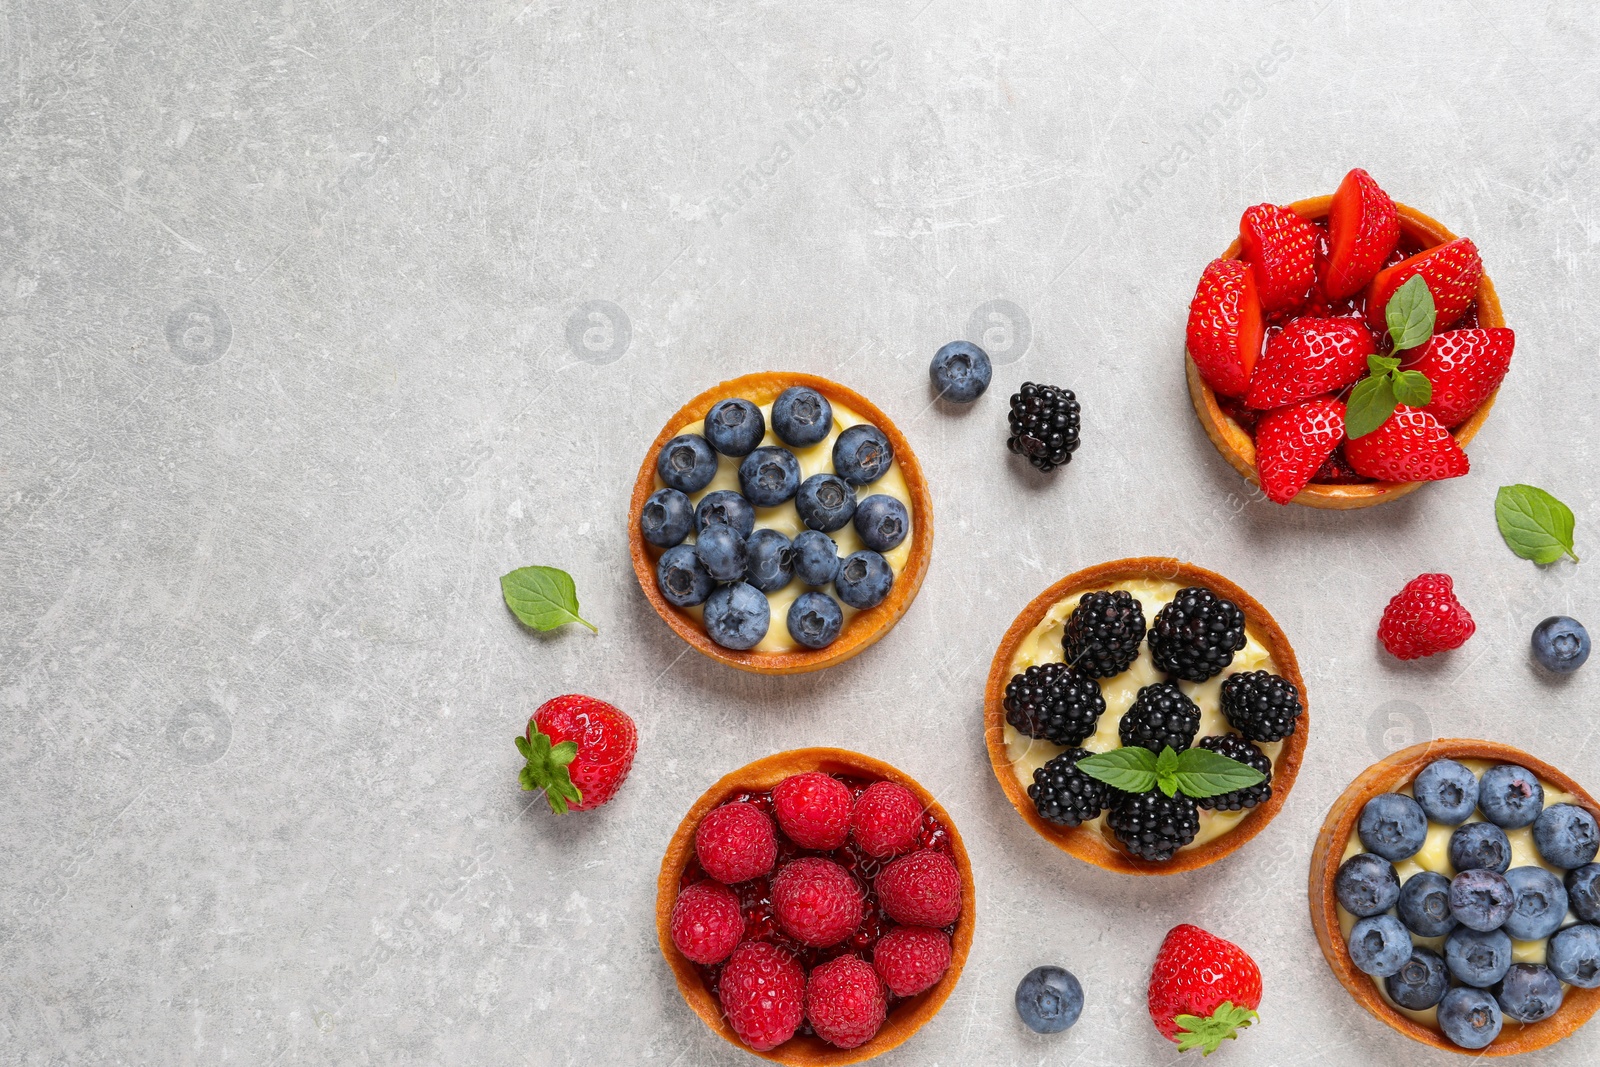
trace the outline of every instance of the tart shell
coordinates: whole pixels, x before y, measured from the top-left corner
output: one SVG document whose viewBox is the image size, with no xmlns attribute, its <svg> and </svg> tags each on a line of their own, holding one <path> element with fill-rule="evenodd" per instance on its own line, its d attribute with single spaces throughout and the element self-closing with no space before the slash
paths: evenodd
<svg viewBox="0 0 1600 1067">
<path fill-rule="evenodd" d="M 1219 574 L 1172 558 L 1142 557 L 1112 561 L 1081 570 L 1058 581 L 1029 603 L 1006 631 L 993 660 L 986 687 L 984 713 L 986 746 L 994 773 L 1009 801 L 1030 827 L 1059 848 L 1081 860 L 1110 871 L 1143 875 L 1170 875 L 1209 865 L 1232 853 L 1264 828 L 1284 804 L 1300 768 L 1309 732 L 1309 700 L 1294 652 L 1285 634 L 1264 607 L 1241 588 Z M 1272 794 L 1229 831 L 1199 847 L 1181 850 L 1167 863 L 1144 861 L 1114 847 L 1095 828 L 1059 826 L 1040 817 L 1015 772 L 1006 749 L 1003 699 L 1017 647 L 1056 603 L 1116 582 L 1139 579 L 1161 579 L 1206 587 L 1239 605 L 1249 625 L 1271 653 L 1281 675 L 1298 689 L 1303 709 L 1294 733 L 1287 737 L 1274 768 Z"/>
<path fill-rule="evenodd" d="M 722 777 L 698 799 L 681 821 L 666 850 L 658 880 L 656 919 L 659 944 L 686 1002 L 714 1033 L 752 1055 L 794 1067 L 839 1067 L 868 1059 L 901 1045 L 937 1013 L 955 987 L 971 946 L 976 918 L 975 889 L 969 857 L 956 825 L 934 796 L 908 775 L 882 761 L 849 750 L 819 747 L 792 750 L 759 759 Z M 874 1038 L 854 1049 L 839 1049 L 815 1037 L 796 1037 L 767 1052 L 756 1052 L 744 1044 L 726 1022 L 718 1002 L 707 988 L 695 966 L 679 953 L 670 936 L 671 913 L 679 891 L 679 882 L 694 852 L 694 832 L 704 816 L 727 798 L 741 792 L 770 790 L 788 776 L 809 771 L 890 781 L 908 788 L 948 831 L 951 856 L 961 877 L 962 911 L 953 935 L 950 966 L 938 984 L 896 1006 Z"/>
<path fill-rule="evenodd" d="M 1381 793 L 1394 791 L 1412 782 L 1425 766 L 1439 758 L 1488 760 L 1518 764 L 1573 796 L 1573 801 L 1600 819 L 1600 805 L 1568 775 L 1521 750 L 1496 742 L 1467 739 L 1441 739 L 1415 745 L 1385 758 L 1361 773 L 1332 805 L 1320 831 L 1310 865 L 1309 894 L 1311 920 L 1320 947 L 1335 975 L 1355 1000 L 1381 1021 L 1408 1037 L 1441 1050 L 1475 1056 L 1504 1056 L 1541 1049 L 1562 1039 L 1586 1022 L 1600 1006 L 1600 989 L 1568 988 L 1560 1010 L 1548 1019 L 1532 1024 L 1518 1024 L 1508 1019 L 1498 1038 L 1485 1049 L 1471 1050 L 1456 1046 L 1439 1031 L 1412 1019 L 1390 1005 L 1378 991 L 1372 979 L 1354 966 L 1340 929 L 1334 881 L 1347 843 L 1366 802 Z"/>
<path fill-rule="evenodd" d="M 1214 390 L 1202 379 L 1196 364 L 1185 350 L 1186 373 L 1190 397 L 1201 424 L 1220 454 L 1251 483 L 1259 484 L 1256 468 L 1256 448 L 1252 436 L 1220 407 Z M 1418 489 L 1424 482 L 1378 482 L 1348 485 L 1312 483 L 1293 498 L 1292 503 L 1323 509 L 1344 510 L 1368 507 L 1399 498 Z M 1454 239 L 1455 235 L 1437 221 L 1408 206 L 1396 203 L 1402 235 L 1429 249 Z M 1487 328 L 1503 327 L 1506 322 L 1494 287 L 1486 272 L 1480 279 L 1475 297 L 1479 327 Z M 1498 386 L 1472 415 L 1451 433 L 1463 448 L 1473 439 L 1487 418 L 1498 393 Z M 1333 197 L 1324 195 L 1295 202 L 1289 207 L 1307 220 L 1318 221 L 1327 218 Z M 1242 253 L 1238 238 L 1224 251 L 1222 259 L 1238 259 Z"/>
<path fill-rule="evenodd" d="M 762 674 L 791 674 L 823 669 L 854 657 L 889 631 L 909 607 L 921 587 L 931 555 L 934 528 L 931 496 L 922 469 L 906 438 L 880 409 L 857 392 L 824 378 L 795 372 L 760 372 L 725 381 L 690 400 L 668 422 L 649 447 L 639 472 L 629 508 L 628 543 L 639 586 L 657 613 L 687 643 L 710 658 L 739 669 Z M 656 582 L 656 563 L 662 552 L 644 541 L 639 524 L 643 507 L 656 486 L 655 462 L 661 448 L 676 434 L 676 429 L 700 420 L 718 400 L 738 396 L 764 406 L 790 386 L 808 386 L 831 401 L 848 408 L 880 429 L 890 441 L 912 499 L 913 528 L 911 550 L 885 601 L 850 618 L 834 642 L 819 650 L 799 649 L 783 652 L 737 651 L 717 645 L 693 616 L 675 607 L 662 596 Z"/>
</svg>

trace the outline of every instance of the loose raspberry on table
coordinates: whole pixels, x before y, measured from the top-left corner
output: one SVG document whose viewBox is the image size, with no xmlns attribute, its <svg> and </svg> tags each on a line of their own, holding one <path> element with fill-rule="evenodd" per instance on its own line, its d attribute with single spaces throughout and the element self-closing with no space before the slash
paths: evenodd
<svg viewBox="0 0 1600 1067">
<path fill-rule="evenodd" d="M 947 971 L 951 961 L 951 946 L 949 937 L 941 930 L 915 926 L 902 926 L 894 928 L 880 938 L 873 949 L 873 964 L 890 992 L 897 997 L 913 997 L 937 984 Z"/>
<path fill-rule="evenodd" d="M 843 867 L 829 859 L 803 856 L 784 865 L 772 880 L 771 898 L 776 916 L 783 929 L 802 943 L 814 947 L 827 947 L 838 943 L 853 934 L 862 922 L 865 894 L 861 887 Z"/>
<path fill-rule="evenodd" d="M 783 780 L 772 792 L 776 818 L 784 834 L 802 848 L 831 851 L 842 846 L 848 837 L 852 808 L 852 797 L 849 787 L 839 780 L 825 773 L 813 771 L 793 775 Z"/>
<path fill-rule="evenodd" d="M 729 1024 L 743 1042 L 758 1052 L 769 1051 L 791 1038 L 799 1028 L 804 1012 L 806 978 L 799 964 L 787 950 L 770 942 L 746 941 L 738 946 L 723 967 L 718 984 L 720 1001 Z"/>
<path fill-rule="evenodd" d="M 877 875 L 875 887 L 881 906 L 895 921 L 905 925 L 943 927 L 953 923 L 960 914 L 962 903 L 962 887 L 959 872 L 950 857 L 940 850 L 926 849 L 896 859 Z"/>
<path fill-rule="evenodd" d="M 710 876 L 726 884 L 733 884 L 770 873 L 776 860 L 776 838 L 772 820 L 751 803 L 735 802 L 716 807 L 703 818 L 695 833 L 696 857 Z"/>
<path fill-rule="evenodd" d="M 1452 579 L 1444 573 L 1422 574 L 1409 582 L 1389 603 L 1382 614 L 1378 635 L 1385 648 L 1398 659 L 1409 660 L 1460 647 L 1475 631 L 1475 624 L 1467 610 L 1454 595 Z"/>
<path fill-rule="evenodd" d="M 909 851 L 915 847 L 922 824 L 923 804 L 907 787 L 886 781 L 872 783 L 857 799 L 851 819 L 851 836 L 863 852 L 878 859 Z"/>
<path fill-rule="evenodd" d="M 728 957 L 742 939 L 745 923 L 737 896 L 724 885 L 709 879 L 689 886 L 681 891 L 673 908 L 670 923 L 670 934 L 675 945 L 686 958 L 697 964 L 708 965 L 719 963 Z"/>
<path fill-rule="evenodd" d="M 845 955 L 816 967 L 810 977 L 805 994 L 805 1014 L 819 1038 L 839 1048 L 847 1049 L 859 1047 L 877 1034 L 884 1022 L 887 1011 L 887 997 L 884 985 L 872 965 L 855 956 Z"/>
</svg>

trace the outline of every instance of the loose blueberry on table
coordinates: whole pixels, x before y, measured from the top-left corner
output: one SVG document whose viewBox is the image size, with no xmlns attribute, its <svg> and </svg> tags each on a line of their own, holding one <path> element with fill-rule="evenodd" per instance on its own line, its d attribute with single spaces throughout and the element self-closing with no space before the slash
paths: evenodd
<svg viewBox="0 0 1600 1067">
<path fill-rule="evenodd" d="M 936 352 L 930 364 L 930 380 L 939 396 L 956 403 L 967 404 L 977 400 L 988 387 L 992 376 L 992 366 L 989 357 L 980 347 L 965 341 L 955 341 L 945 345 Z"/>
<path fill-rule="evenodd" d="M 1023 977 L 1015 991 L 1015 1005 L 1019 1018 L 1029 1029 L 1042 1034 L 1060 1033 L 1074 1025 L 1080 1016 L 1084 1005 L 1084 992 L 1080 982 L 1069 970 L 1056 966 L 1047 965 L 1034 968 Z"/>
</svg>

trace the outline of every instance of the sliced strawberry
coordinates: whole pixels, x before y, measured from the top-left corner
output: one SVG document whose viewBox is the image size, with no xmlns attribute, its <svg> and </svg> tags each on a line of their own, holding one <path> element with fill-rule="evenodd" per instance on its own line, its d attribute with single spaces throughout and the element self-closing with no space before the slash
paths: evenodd
<svg viewBox="0 0 1600 1067">
<path fill-rule="evenodd" d="M 1374 341 L 1369 331 L 1358 321 L 1351 319 L 1323 319 L 1303 317 L 1291 321 L 1282 331 L 1267 342 L 1265 353 L 1251 380 L 1245 403 L 1249 407 L 1261 410 L 1279 407 L 1325 393 L 1336 392 L 1358 380 L 1367 371 L 1367 357 L 1375 351 Z"/>
<path fill-rule="evenodd" d="M 1254 266 L 1263 310 L 1268 312 L 1296 307 L 1303 303 L 1315 280 L 1315 257 L 1319 236 L 1318 229 L 1290 209 L 1270 204 L 1262 204 L 1247 208 L 1240 221 L 1240 236 L 1245 258 Z"/>
<path fill-rule="evenodd" d="M 1186 333 L 1188 350 L 1204 380 L 1217 392 L 1227 396 L 1239 396 L 1245 393 L 1261 348 L 1263 329 L 1261 305 L 1252 267 L 1242 261 L 1219 259 L 1210 263 L 1204 271 L 1191 304 Z"/>
<path fill-rule="evenodd" d="M 1474 302 L 1478 283 L 1482 276 L 1482 260 L 1471 239 L 1463 237 L 1419 253 L 1380 271 L 1373 280 L 1367 291 L 1368 321 L 1374 330 L 1383 331 L 1386 327 L 1385 315 L 1388 301 L 1397 288 L 1413 276 L 1421 274 L 1434 300 L 1436 313 L 1435 332 L 1450 328 Z"/>
<path fill-rule="evenodd" d="M 1354 295 L 1376 276 L 1398 243 L 1400 233 L 1397 210 L 1392 200 L 1363 169 L 1357 168 L 1347 173 L 1333 197 L 1328 218 L 1329 252 L 1320 287 L 1328 299 L 1337 300 Z"/>
<path fill-rule="evenodd" d="M 1258 479 L 1263 490 L 1274 503 L 1286 504 L 1307 485 L 1344 438 L 1345 404 L 1337 399 L 1321 397 L 1271 412 L 1262 419 L 1257 428 L 1256 437 Z"/>
<path fill-rule="evenodd" d="M 1469 471 L 1469 459 L 1442 423 L 1432 414 L 1422 409 L 1400 406 L 1393 415 L 1376 430 L 1361 437 L 1346 440 L 1345 453 L 1352 467 L 1361 475 L 1383 481 L 1426 481 L 1447 479 L 1464 475 Z"/>
<path fill-rule="evenodd" d="M 1405 367 L 1423 372 L 1432 384 L 1432 400 L 1423 410 L 1436 416 L 1442 424 L 1452 428 L 1466 421 L 1498 386 L 1507 372 L 1514 348 L 1514 332 L 1507 328 L 1456 329 L 1435 335 L 1406 362 Z"/>
</svg>

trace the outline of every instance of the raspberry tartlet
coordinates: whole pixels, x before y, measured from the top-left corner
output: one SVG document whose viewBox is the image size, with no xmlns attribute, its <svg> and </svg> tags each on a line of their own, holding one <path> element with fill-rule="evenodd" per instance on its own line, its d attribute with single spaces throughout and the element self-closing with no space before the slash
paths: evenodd
<svg viewBox="0 0 1600 1067">
<path fill-rule="evenodd" d="M 1600 869 L 1594 861 L 1600 842 L 1600 806 L 1579 784 L 1551 765 L 1508 745 L 1482 740 L 1442 739 L 1411 746 L 1369 767 L 1333 802 L 1312 855 L 1309 888 L 1311 920 L 1322 951 L 1340 982 L 1362 1006 L 1393 1029 L 1435 1048 L 1481 1056 L 1507 1055 L 1544 1048 L 1574 1032 L 1600 1007 Z"/>
<path fill-rule="evenodd" d="M 1205 269 L 1190 310 L 1185 351 L 1190 397 L 1203 427 L 1223 458 L 1276 502 L 1330 509 L 1360 509 L 1414 492 L 1421 482 L 1465 475 L 1469 466 L 1463 447 L 1480 431 L 1511 360 L 1514 339 L 1475 245 L 1413 208 L 1393 202 L 1364 170 L 1353 170 L 1333 195 L 1247 209 L 1240 222 L 1240 237 Z"/>
<path fill-rule="evenodd" d="M 717 1035 L 763 1058 L 798 1067 L 857 1063 L 899 1046 L 937 1013 L 957 983 L 975 929 L 975 895 L 970 863 L 959 833 L 945 809 L 914 780 L 884 762 L 847 750 L 813 747 L 767 756 L 725 776 L 700 797 L 681 822 L 666 851 L 658 881 L 657 920 L 659 944 L 686 1002 Z M 801 847 L 793 834 L 819 847 Z"/>
<path fill-rule="evenodd" d="M 633 491 L 629 521 L 630 551 L 640 586 L 656 611 L 678 635 L 708 657 L 743 670 L 771 675 L 814 671 L 849 659 L 883 636 L 908 609 L 926 573 L 933 541 L 932 505 L 926 481 L 909 443 L 884 413 L 859 393 L 820 377 L 792 372 L 764 372 L 726 381 L 692 399 L 669 420 L 646 454 Z"/>
<path fill-rule="evenodd" d="M 1304 683 L 1290 642 L 1265 608 L 1238 586 L 1216 573 L 1171 558 L 1145 557 L 1112 561 L 1071 574 L 1042 592 L 1015 618 L 994 655 L 985 693 L 985 737 L 993 772 L 1023 820 L 1059 848 L 1088 863 L 1125 874 L 1170 874 L 1205 866 L 1233 852 L 1261 830 L 1278 812 L 1295 781 L 1310 728 Z M 1190 759 L 1206 770 L 1249 775 L 1227 788 L 1182 775 Z M 1175 767 L 1177 787 L 1163 775 L 1128 776 L 1127 767 Z M 1084 768 L 1119 761 L 1123 770 L 1104 778 Z"/>
</svg>

